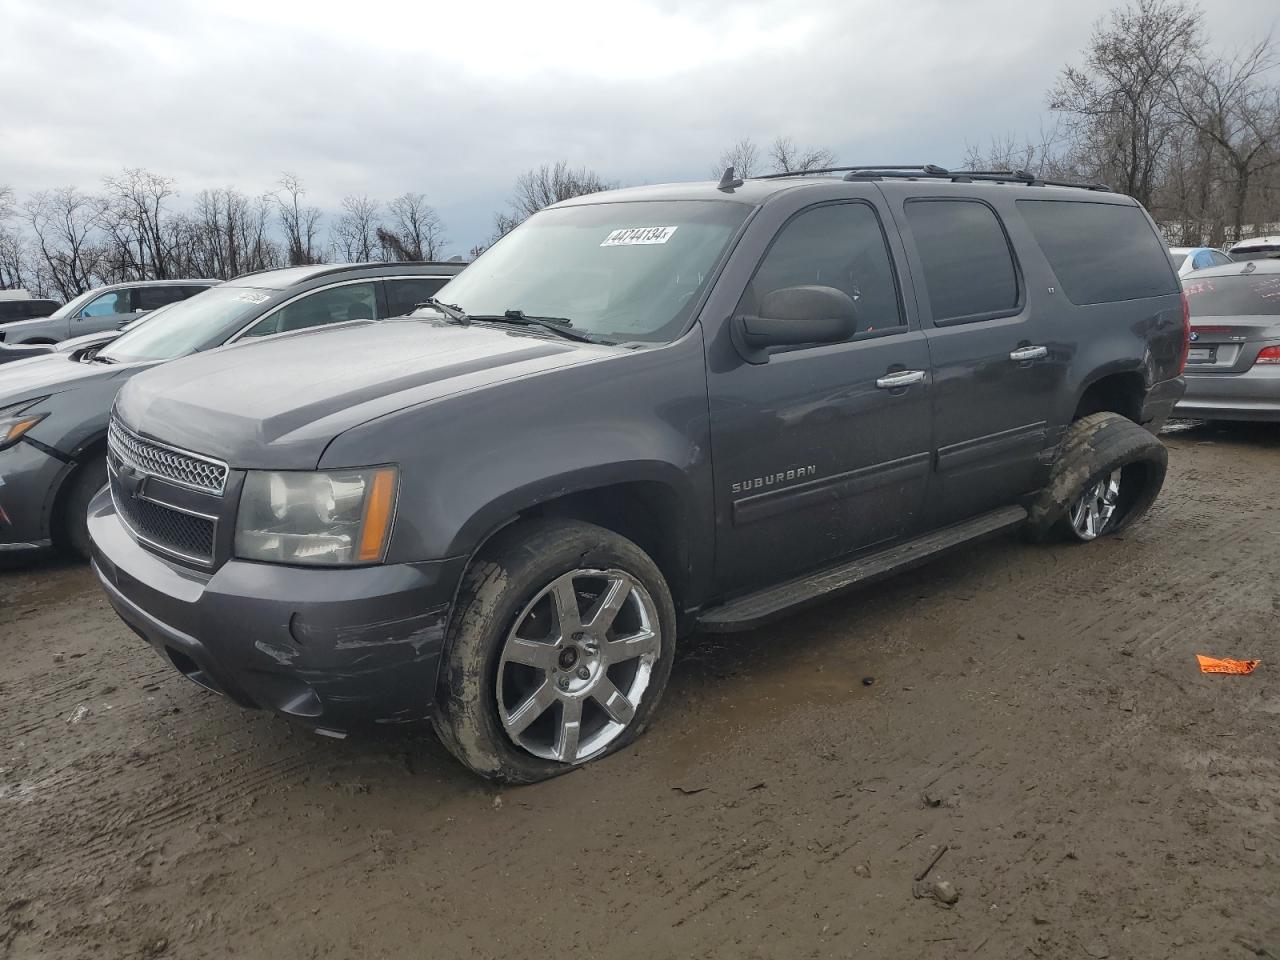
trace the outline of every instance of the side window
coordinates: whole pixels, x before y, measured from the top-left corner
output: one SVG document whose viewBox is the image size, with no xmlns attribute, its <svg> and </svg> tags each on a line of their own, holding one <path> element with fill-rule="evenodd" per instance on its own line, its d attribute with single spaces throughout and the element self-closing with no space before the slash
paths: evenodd
<svg viewBox="0 0 1280 960">
<path fill-rule="evenodd" d="M 81 310 L 81 317 L 97 317 L 131 313 L 130 296 L 131 291 L 126 289 L 107 293 L 93 300 Z"/>
<path fill-rule="evenodd" d="M 1212 265 L 1218 266 L 1231 264 L 1233 261 L 1224 253 L 1217 251 L 1212 251 Z"/>
<path fill-rule="evenodd" d="M 924 283 L 935 324 L 975 321 L 1013 313 L 1020 307 L 1018 278 L 1006 234 L 994 211 L 983 202 L 967 200 L 910 200 L 905 205 L 906 216 L 923 265 Z"/>
<path fill-rule="evenodd" d="M 407 315 L 419 304 L 436 294 L 447 281 L 446 278 L 424 278 L 394 279 L 385 281 L 385 289 L 388 307 L 388 316 L 394 317 Z"/>
<path fill-rule="evenodd" d="M 375 290 L 373 282 L 362 282 L 323 289 L 295 300 L 270 314 L 245 333 L 243 337 L 256 337 L 359 319 L 377 319 Z"/>
<path fill-rule="evenodd" d="M 1206 250 L 1197 253 L 1193 262 L 1193 269 L 1201 269 L 1214 265 L 1214 260 L 1211 252 Z"/>
<path fill-rule="evenodd" d="M 1053 270 L 1067 298 L 1075 305 L 1117 302 L 1179 293 L 1179 286 L 1162 243 L 1141 208 L 1131 203 L 1054 200 L 1017 200 L 1017 206 Z"/>
<path fill-rule="evenodd" d="M 848 295 L 856 304 L 856 334 L 870 333 L 904 326 L 891 259 L 879 218 L 872 207 L 859 201 L 816 206 L 797 214 L 781 228 L 739 302 L 737 313 L 755 314 L 762 299 L 771 292 L 792 286 L 815 285 L 833 287 Z"/>
<path fill-rule="evenodd" d="M 155 287 L 141 287 L 137 289 L 139 310 L 152 310 L 184 299 L 187 295 L 182 287 L 174 286 L 157 286 Z"/>
</svg>

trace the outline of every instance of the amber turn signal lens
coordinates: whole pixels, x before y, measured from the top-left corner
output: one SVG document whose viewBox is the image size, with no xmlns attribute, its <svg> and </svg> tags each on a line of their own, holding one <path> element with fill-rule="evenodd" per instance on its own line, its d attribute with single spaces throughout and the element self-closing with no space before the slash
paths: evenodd
<svg viewBox="0 0 1280 960">
<path fill-rule="evenodd" d="M 374 470 L 371 489 L 367 497 L 359 544 L 358 559 L 364 562 L 375 562 L 381 559 L 385 550 L 394 511 L 397 475 L 396 468 L 385 467 Z"/>
</svg>

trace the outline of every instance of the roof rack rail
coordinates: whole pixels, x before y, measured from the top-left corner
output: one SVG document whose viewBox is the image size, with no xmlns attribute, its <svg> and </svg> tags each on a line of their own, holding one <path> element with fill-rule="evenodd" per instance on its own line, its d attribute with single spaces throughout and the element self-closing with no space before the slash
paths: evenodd
<svg viewBox="0 0 1280 960">
<path fill-rule="evenodd" d="M 940 173 L 946 173 L 944 169 L 932 164 L 878 164 L 874 165 L 844 166 L 820 168 L 798 171 L 790 171 L 756 176 L 752 179 L 774 179 L 821 174 L 870 171 L 910 171 L 914 170 Z"/>
<path fill-rule="evenodd" d="M 1048 186 L 1076 188 L 1100 192 L 1112 192 L 1107 184 L 1055 180 L 1040 178 L 1025 170 L 952 170 L 933 164 L 883 164 L 833 167 L 762 175 L 753 179 L 775 179 L 823 174 L 843 173 L 845 180 L 869 180 L 889 178 L 908 179 L 945 179 L 954 182 L 966 182 L 983 181 L 1021 184 L 1031 186 Z"/>
</svg>

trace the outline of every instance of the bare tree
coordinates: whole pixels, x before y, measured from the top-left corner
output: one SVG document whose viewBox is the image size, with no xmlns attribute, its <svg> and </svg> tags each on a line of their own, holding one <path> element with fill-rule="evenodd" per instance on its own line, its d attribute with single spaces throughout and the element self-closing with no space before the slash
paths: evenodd
<svg viewBox="0 0 1280 960">
<path fill-rule="evenodd" d="M 67 301 L 93 285 L 93 278 L 102 267 L 102 247 L 94 242 L 94 233 L 98 222 L 99 206 L 95 200 L 74 187 L 70 186 L 31 194 L 23 208 L 33 235 L 36 253 L 47 271 L 50 285 Z"/>
<path fill-rule="evenodd" d="M 378 247 L 377 232 L 380 227 L 378 202 L 367 196 L 352 196 L 344 197 L 342 204 L 343 212 L 335 222 L 332 233 L 332 242 L 337 258 L 347 262 L 367 262 L 372 260 Z"/>
<path fill-rule="evenodd" d="M 98 223 L 108 240 L 105 255 L 112 273 L 120 279 L 167 279 L 172 277 L 171 254 L 166 238 L 165 221 L 167 213 L 166 204 L 175 194 L 172 179 L 138 168 L 129 168 L 119 176 L 104 178 L 105 195 L 100 202 Z"/>
<path fill-rule="evenodd" d="M 384 259 L 406 261 L 438 260 L 443 252 L 444 241 L 443 222 L 436 210 L 427 203 L 425 195 L 421 193 L 406 192 L 388 203 L 390 223 L 377 228 L 376 235 L 382 250 Z"/>
<path fill-rule="evenodd" d="M 1077 135 L 1078 159 L 1093 178 L 1110 181 L 1149 207 L 1179 119 L 1169 105 L 1173 79 L 1194 57 L 1201 45 L 1202 12 L 1184 0 L 1136 0 L 1111 14 L 1106 22 L 1097 22 L 1081 67 L 1067 66 L 1049 96 L 1050 109 L 1062 113 Z"/>
<path fill-rule="evenodd" d="M 574 197 L 611 189 L 614 185 L 604 180 L 595 172 L 586 167 L 572 168 L 562 159 L 553 165 L 544 164 L 517 177 L 514 193 L 509 203 L 509 212 L 495 214 L 495 230 L 498 237 L 503 236 L 530 216 L 549 205 Z"/>
<path fill-rule="evenodd" d="M 790 137 L 779 136 L 773 142 L 769 150 L 769 158 L 775 173 L 801 173 L 834 166 L 837 161 L 835 153 L 826 147 L 814 147 L 798 148 Z M 750 175 L 737 171 L 742 176 Z"/>
<path fill-rule="evenodd" d="M 287 172 L 282 175 L 279 191 L 267 195 L 276 206 L 280 227 L 284 233 L 287 261 L 290 266 L 305 265 L 323 262 L 323 256 L 317 242 L 321 213 L 317 207 L 305 205 L 303 201 L 306 191 L 297 175 Z"/>
<path fill-rule="evenodd" d="M 763 165 L 758 148 L 750 138 L 743 138 L 723 150 L 711 172 L 712 179 L 719 179 L 728 167 L 732 167 L 738 177 L 750 177 L 762 172 Z"/>
<path fill-rule="evenodd" d="M 185 221 L 186 231 L 178 231 L 185 239 L 182 258 L 178 258 L 189 275 L 231 278 L 243 273 L 280 266 L 283 258 L 279 246 L 268 236 L 270 212 L 266 199 L 249 197 L 231 187 L 201 191 L 190 215 Z"/>
<path fill-rule="evenodd" d="M 1266 85 L 1266 78 L 1278 64 L 1272 37 L 1268 35 L 1251 47 L 1231 57 L 1198 55 L 1174 77 L 1174 102 L 1181 118 L 1204 139 L 1216 148 L 1229 172 L 1232 181 L 1230 222 L 1232 227 L 1232 239 L 1242 239 L 1251 184 L 1259 173 L 1280 166 L 1280 87 Z"/>
</svg>

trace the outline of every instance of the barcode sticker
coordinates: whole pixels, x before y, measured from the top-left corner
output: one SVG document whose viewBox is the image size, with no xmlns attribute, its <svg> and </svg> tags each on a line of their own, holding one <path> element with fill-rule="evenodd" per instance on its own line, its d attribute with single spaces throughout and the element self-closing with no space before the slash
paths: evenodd
<svg viewBox="0 0 1280 960">
<path fill-rule="evenodd" d="M 602 242 L 599 246 L 604 247 L 631 245 L 665 244 L 677 230 L 677 226 L 653 226 L 647 227 L 622 228 L 612 231 Z"/>
</svg>

